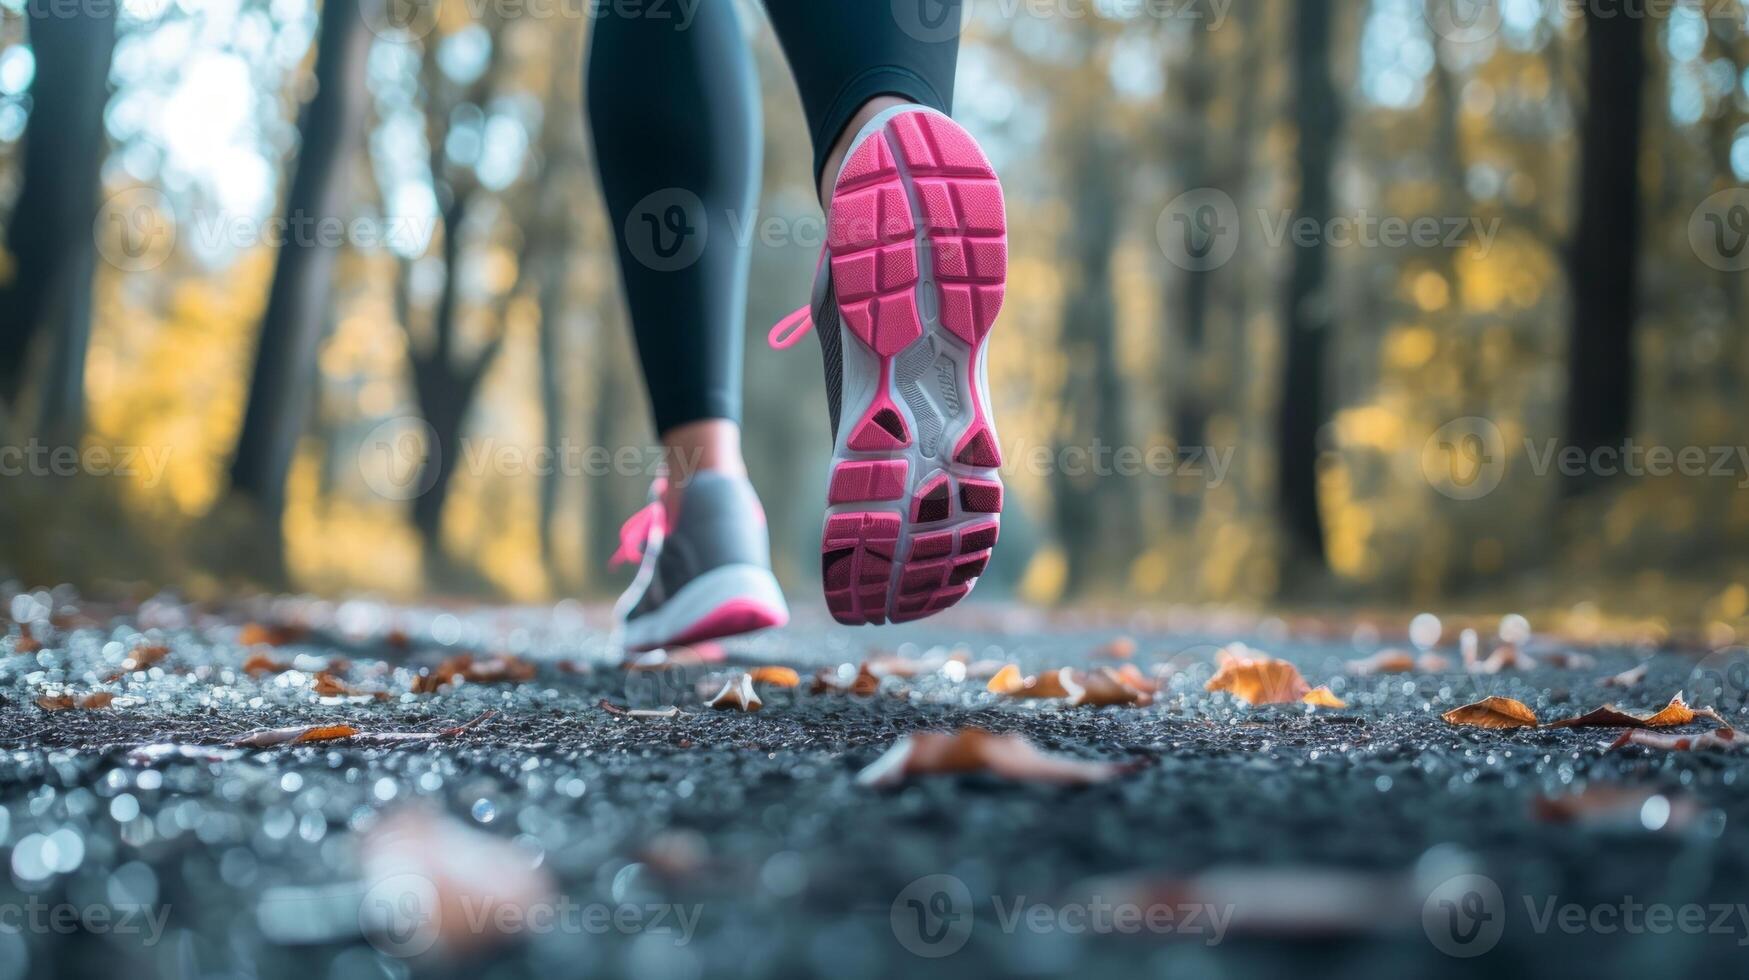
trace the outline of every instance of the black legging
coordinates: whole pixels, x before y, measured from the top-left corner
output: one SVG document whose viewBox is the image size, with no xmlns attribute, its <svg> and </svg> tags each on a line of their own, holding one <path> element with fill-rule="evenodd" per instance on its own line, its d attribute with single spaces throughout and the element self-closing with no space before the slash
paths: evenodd
<svg viewBox="0 0 1749 980">
<path fill-rule="evenodd" d="M 741 355 L 750 243 L 734 238 L 753 216 L 761 167 L 761 105 L 751 54 L 732 0 L 611 0 L 598 5 L 586 75 L 586 103 L 600 179 L 617 242 L 628 307 L 659 434 L 699 419 L 740 419 Z M 799 89 L 811 131 L 816 183 L 835 140 L 860 107 L 875 96 L 892 95 L 946 112 L 951 104 L 962 0 L 765 0 L 768 12 Z"/>
</svg>

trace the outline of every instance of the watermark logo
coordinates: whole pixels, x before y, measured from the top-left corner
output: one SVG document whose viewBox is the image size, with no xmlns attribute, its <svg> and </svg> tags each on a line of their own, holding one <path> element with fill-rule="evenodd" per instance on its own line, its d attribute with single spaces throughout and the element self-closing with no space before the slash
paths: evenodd
<svg viewBox="0 0 1749 980">
<path fill-rule="evenodd" d="M 894 20 L 902 32 L 915 40 L 927 43 L 935 43 L 951 40 L 959 35 L 964 25 L 965 15 L 971 8 L 970 3 L 963 4 L 955 0 L 890 0 Z"/>
<path fill-rule="evenodd" d="M 362 0 L 360 12 L 370 31 L 380 38 L 394 42 L 410 42 L 424 38 L 435 28 L 438 18 L 438 4 L 433 0 Z"/>
<path fill-rule="evenodd" d="M 373 884 L 361 898 L 358 914 L 361 931 L 377 951 L 399 958 L 416 957 L 430 950 L 440 937 L 439 896 L 435 884 L 425 876 L 409 873 L 387 876 Z"/>
<path fill-rule="evenodd" d="M 1429 26 L 1436 36 L 1457 44 L 1475 43 L 1488 39 L 1498 32 L 1502 25 L 1502 15 L 1498 0 L 1424 0 L 1423 13 Z"/>
<path fill-rule="evenodd" d="M 358 470 L 368 488 L 384 499 L 399 501 L 411 500 L 429 491 L 436 482 L 442 449 L 434 429 L 420 417 L 402 416 L 384 421 L 372 429 L 359 446 L 357 456 Z"/>
<path fill-rule="evenodd" d="M 892 904 L 889 917 L 892 930 L 900 945 L 915 955 L 927 958 L 939 958 L 953 955 L 966 945 L 973 931 L 974 917 L 970 890 L 962 880 L 951 874 L 933 874 L 916 879 L 899 892 Z"/>
<path fill-rule="evenodd" d="M 142 272 L 158 268 L 167 260 L 176 243 L 177 231 L 174 210 L 168 198 L 155 188 L 141 186 L 124 190 L 108 198 L 100 208 L 92 229 L 98 253 L 112 266 L 124 272 Z"/>
<path fill-rule="evenodd" d="M 1735 272 L 1749 269 L 1749 187 L 1731 187 L 1708 196 L 1692 213 L 1688 225 L 1688 236 L 1691 249 L 1703 263 L 1718 271 Z"/>
<path fill-rule="evenodd" d="M 1731 646 L 1715 650 L 1704 658 L 1694 667 L 1682 689 L 1689 703 L 1713 707 L 1729 720 L 1749 709 L 1749 647 Z"/>
<path fill-rule="evenodd" d="M 703 202 L 696 194 L 683 188 L 666 188 L 647 195 L 632 208 L 624 223 L 623 239 L 635 259 L 649 269 L 659 272 L 671 272 L 690 267 L 702 255 L 708 236 L 708 223 Z"/>
<path fill-rule="evenodd" d="M 1453 957 L 1470 958 L 1487 953 L 1500 941 L 1505 925 L 1505 904 L 1501 889 L 1490 877 L 1477 874 L 1463 874 L 1446 879 L 1429 893 L 1423 905 L 1422 924 L 1429 941 L 1441 952 Z"/>
<path fill-rule="evenodd" d="M 1232 259 L 1239 245 L 1240 221 L 1236 204 L 1230 195 L 1216 188 L 1192 189 L 1179 195 L 1162 210 L 1156 222 L 1156 235 L 1159 246 L 1169 261 L 1187 271 L 1200 272 L 1218 269 Z"/>
<path fill-rule="evenodd" d="M 1506 470 L 1506 453 L 1504 437 L 1499 427 L 1488 418 L 1471 416 L 1453 420 L 1439 427 L 1424 444 L 1421 459 L 1424 478 L 1441 494 L 1456 500 L 1473 500 L 1486 496 L 1499 486 Z"/>
</svg>

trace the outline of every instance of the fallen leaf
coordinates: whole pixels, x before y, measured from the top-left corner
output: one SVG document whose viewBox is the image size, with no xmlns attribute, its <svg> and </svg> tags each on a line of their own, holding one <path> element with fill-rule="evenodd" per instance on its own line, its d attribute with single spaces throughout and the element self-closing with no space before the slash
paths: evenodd
<svg viewBox="0 0 1749 980">
<path fill-rule="evenodd" d="M 1310 687 L 1297 668 L 1291 663 L 1261 654 L 1253 656 L 1228 654 L 1216 674 L 1204 685 L 1207 691 L 1225 691 L 1252 705 L 1297 702 L 1310 692 Z"/>
<path fill-rule="evenodd" d="M 1544 666 L 1556 669 L 1590 669 L 1596 666 L 1596 659 L 1589 654 L 1575 651 L 1559 650 L 1544 653 L 1540 655 L 1539 663 Z"/>
<path fill-rule="evenodd" d="M 40 696 L 34 700 L 38 707 L 47 712 L 53 712 L 73 709 L 90 710 L 108 708 L 113 704 L 114 694 L 106 691 L 99 691 L 81 696 L 68 692 Z"/>
<path fill-rule="evenodd" d="M 368 744 L 395 744 L 436 740 L 456 736 L 482 723 L 495 715 L 496 711 L 488 711 L 467 722 L 435 732 L 364 732 L 347 723 L 288 727 L 275 729 L 262 729 L 250 732 L 228 743 L 240 747 L 258 748 L 341 739 L 349 739 Z"/>
<path fill-rule="evenodd" d="M 1721 727 L 1730 728 L 1729 723 L 1712 708 L 1692 708 L 1685 702 L 1682 692 L 1677 692 L 1665 707 L 1644 720 L 1649 727 L 1668 727 L 1689 724 L 1700 718 L 1705 718 L 1716 723 Z"/>
<path fill-rule="evenodd" d="M 1345 666 L 1349 673 L 1362 676 L 1389 673 L 1400 673 L 1412 671 L 1415 666 L 1414 660 L 1409 653 L 1400 649 L 1390 648 L 1381 650 L 1369 657 L 1351 661 Z"/>
<path fill-rule="evenodd" d="M 1625 732 L 1614 742 L 1607 746 L 1608 751 L 1634 745 L 1665 751 L 1734 750 L 1740 748 L 1749 741 L 1741 737 L 1732 729 L 1727 727 L 1696 735 L 1692 734 L 1661 733 L 1638 729 L 1631 729 Z"/>
<path fill-rule="evenodd" d="M 244 662 L 241 669 L 244 673 L 253 676 L 259 676 L 282 673 L 293 668 L 289 663 L 277 660 L 265 652 L 258 651 L 250 655 Z"/>
<path fill-rule="evenodd" d="M 1119 636 L 1096 648 L 1089 655 L 1096 658 L 1129 660 L 1134 656 L 1136 649 L 1136 643 L 1132 638 L 1125 636 Z"/>
<path fill-rule="evenodd" d="M 616 704 L 604 698 L 598 702 L 598 706 L 611 715 L 637 720 L 653 720 L 670 719 L 678 716 L 680 712 L 679 707 L 671 705 L 660 709 L 634 709 Z"/>
<path fill-rule="evenodd" d="M 43 644 L 33 636 L 31 629 L 28 625 L 22 625 L 19 638 L 14 643 L 14 654 L 33 654 L 43 650 Z"/>
<path fill-rule="evenodd" d="M 1107 667 L 1102 667 L 1090 672 L 1072 675 L 1067 681 L 1071 688 L 1069 704 L 1073 706 L 1090 706 L 1094 707 L 1124 705 L 1144 706 L 1153 702 L 1152 696 L 1127 684 L 1117 672 Z"/>
<path fill-rule="evenodd" d="M 428 671 L 421 672 L 413 681 L 412 693 L 432 693 L 460 679 L 470 683 L 526 682 L 537 676 L 534 665 L 508 654 L 498 654 L 485 658 L 477 658 L 473 655 L 464 653 L 450 657 Z"/>
<path fill-rule="evenodd" d="M 122 663 L 119 668 L 108 675 L 106 680 L 115 681 L 128 674 L 148 669 L 162 661 L 170 654 L 168 646 L 155 644 L 136 647 Z"/>
<path fill-rule="evenodd" d="M 359 734 L 359 730 L 347 723 L 324 725 L 300 726 L 275 729 L 263 729 L 250 732 L 234 740 L 230 745 L 256 748 L 287 744 L 296 744 L 352 737 Z"/>
<path fill-rule="evenodd" d="M 707 706 L 719 710 L 736 710 L 748 712 L 757 711 L 762 708 L 762 701 L 754 690 L 751 677 L 745 673 L 738 673 L 727 678 L 720 692 L 706 701 Z"/>
<path fill-rule="evenodd" d="M 966 728 L 954 733 L 919 732 L 899 739 L 889 750 L 855 777 L 860 785 L 881 788 L 894 786 L 918 775 L 987 772 L 1005 779 L 1063 785 L 1083 784 L 1107 780 L 1127 768 L 1110 762 L 1096 762 L 1045 753 L 1019 735 L 997 735 L 978 728 Z"/>
<path fill-rule="evenodd" d="M 1712 708 L 1693 709 L 1688 705 L 1679 691 L 1664 708 L 1649 716 L 1639 716 L 1628 713 L 1612 705 L 1606 705 L 1583 715 L 1549 723 L 1549 727 L 1606 727 L 1657 728 L 1687 725 L 1703 717 L 1727 728 L 1729 724 Z"/>
<path fill-rule="evenodd" d="M 1010 694 L 1020 689 L 1024 684 L 1024 679 L 1016 665 L 1008 664 L 999 669 L 997 673 L 991 677 L 986 686 L 989 692 L 1001 694 Z"/>
<path fill-rule="evenodd" d="M 1644 680 L 1648 673 L 1650 664 L 1646 662 L 1599 681 L 1600 685 L 1606 687 L 1629 688 L 1636 687 Z"/>
<path fill-rule="evenodd" d="M 1072 681 L 1070 668 L 1047 671 L 1035 676 L 1020 678 L 1018 668 L 1014 666 L 1012 674 L 1007 667 L 989 682 L 988 689 L 1009 697 L 1021 699 L 1050 698 L 1070 698 L 1079 687 Z"/>
<path fill-rule="evenodd" d="M 423 807 L 411 807 L 388 813 L 363 836 L 359 850 L 364 892 L 370 898 L 356 911 L 356 920 L 368 934 L 404 944 L 410 940 L 432 946 L 434 955 L 455 954 L 490 947 L 543 921 L 530 910 L 550 905 L 557 893 L 553 878 L 528 850 Z"/>
<path fill-rule="evenodd" d="M 1320 685 L 1303 696 L 1301 700 L 1308 705 L 1339 709 L 1347 707 L 1347 703 L 1334 694 L 1328 686 Z"/>
<path fill-rule="evenodd" d="M 1634 728 L 1647 726 L 1646 720 L 1622 711 L 1611 705 L 1606 705 L 1587 713 L 1576 717 L 1562 719 L 1548 723 L 1546 727 L 1621 727 Z"/>
<path fill-rule="evenodd" d="M 849 682 L 841 681 L 839 671 L 833 668 L 822 668 L 816 671 L 809 690 L 814 694 L 844 694 L 867 697 L 878 693 L 881 681 L 863 665 Z"/>
<path fill-rule="evenodd" d="M 1538 726 L 1538 720 L 1531 709 L 1518 700 L 1497 696 L 1490 696 L 1480 701 L 1447 711 L 1442 717 L 1447 723 L 1491 729 L 1503 729 Z"/>
<path fill-rule="evenodd" d="M 321 697 L 372 697 L 378 700 L 388 700 L 392 696 L 386 691 L 364 689 L 351 684 L 329 672 L 323 671 L 312 676 L 312 689 Z"/>
<path fill-rule="evenodd" d="M 302 627 L 282 625 L 267 625 L 253 622 L 244 625 L 239 632 L 237 642 L 244 646 L 282 646 L 299 641 L 305 637 L 308 631 Z"/>
<path fill-rule="evenodd" d="M 799 686 L 800 681 L 798 672 L 792 668 L 780 666 L 759 666 L 748 672 L 752 682 L 767 684 L 777 687 L 792 688 Z"/>
</svg>

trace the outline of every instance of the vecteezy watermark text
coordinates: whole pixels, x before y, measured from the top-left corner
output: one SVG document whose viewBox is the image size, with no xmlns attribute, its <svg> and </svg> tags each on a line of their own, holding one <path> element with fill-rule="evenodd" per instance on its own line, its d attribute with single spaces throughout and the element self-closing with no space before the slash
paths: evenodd
<svg viewBox="0 0 1749 980">
<path fill-rule="evenodd" d="M 163 935 L 170 911 L 168 906 L 129 903 L 77 905 L 69 903 L 50 903 L 32 895 L 22 903 L 0 903 L 0 933 L 44 935 L 97 935 L 140 936 L 144 945 L 155 945 Z"/>
<path fill-rule="evenodd" d="M 1222 941 L 1236 909 L 1205 903 L 1115 901 L 1095 894 L 1084 901 L 1040 902 L 1023 895 L 1006 896 L 990 895 L 987 921 L 1005 935 L 1060 933 L 1069 935 L 1152 934 L 1199 938 L 1210 947 Z M 898 893 L 889 909 L 889 923 L 899 944 L 919 957 L 938 958 L 954 954 L 970 940 L 980 910 L 964 880 L 952 874 L 932 874 L 914 880 Z"/>
<path fill-rule="evenodd" d="M 50 445 L 33 438 L 21 446 L 0 446 L 0 478 L 33 477 L 68 477 L 81 476 L 137 478 L 148 488 L 154 487 L 161 481 L 173 450 L 167 446 L 92 446 Z"/>
</svg>

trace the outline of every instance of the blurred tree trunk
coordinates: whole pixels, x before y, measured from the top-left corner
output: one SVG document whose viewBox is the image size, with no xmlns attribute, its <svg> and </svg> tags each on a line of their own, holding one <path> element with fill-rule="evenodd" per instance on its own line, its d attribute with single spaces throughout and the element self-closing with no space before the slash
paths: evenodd
<svg viewBox="0 0 1749 980">
<path fill-rule="evenodd" d="M 371 38 L 357 0 L 323 0 L 315 68 L 316 95 L 303 109 L 300 125 L 300 149 L 286 201 L 287 232 L 277 254 L 275 272 L 261 326 L 244 419 L 231 464 L 231 490 L 254 504 L 266 574 L 283 576 L 283 544 L 279 537 L 287 476 L 307 418 L 317 380 L 317 353 L 329 312 L 332 275 L 337 249 L 316 243 L 312 231 L 323 222 L 339 218 L 349 197 L 351 162 L 362 131 L 366 110 L 365 69 Z"/>
<path fill-rule="evenodd" d="M 101 5 L 74 16 L 49 8 L 49 0 L 34 0 L 28 7 L 30 41 L 37 72 L 31 88 L 32 108 L 24 133 L 21 191 L 7 230 L 7 249 L 12 261 L 11 280 L 0 294 L 0 400 L 15 411 L 25 381 L 32 339 L 52 324 L 56 344 L 49 372 L 42 385 L 42 414 L 38 425 L 46 438 L 58 444 L 76 444 L 83 424 L 85 353 L 89 337 L 99 174 L 105 142 L 103 115 L 109 96 L 108 74 L 116 29 L 114 5 Z"/>
<path fill-rule="evenodd" d="M 440 580 L 453 581 L 454 568 L 447 556 L 441 538 L 442 517 L 454 475 L 464 455 L 460 435 L 482 380 L 504 341 L 506 327 L 503 323 L 475 356 L 464 363 L 456 355 L 461 313 L 459 291 L 463 230 L 473 191 L 456 191 L 449 206 L 443 210 L 443 281 L 432 319 L 432 343 L 424 352 L 409 344 L 409 357 L 417 402 L 436 444 L 427 451 L 416 486 L 427 488 L 413 500 L 413 523 L 422 539 L 428 572 Z M 518 263 L 518 282 L 506 293 L 506 302 L 518 292 L 526 267 L 526 248 Z"/>
<path fill-rule="evenodd" d="M 1636 269 L 1639 250 L 1639 159 L 1646 56 L 1644 18 L 1619 11 L 1586 9 L 1587 99 L 1579 149 L 1578 205 L 1569 258 L 1569 279 L 1572 304 L 1565 424 L 1567 443 L 1588 453 L 1602 446 L 1620 446 L 1629 433 L 1634 411 L 1633 342 L 1637 303 Z M 1597 484 L 1594 475 L 1564 480 L 1564 491 L 1577 494 Z"/>
<path fill-rule="evenodd" d="M 1325 546 L 1318 501 L 1318 440 L 1329 415 L 1326 343 L 1331 325 L 1331 304 L 1327 293 L 1328 245 L 1324 231 L 1334 212 L 1333 171 L 1341 122 L 1331 63 L 1335 0 L 1297 0 L 1293 60 L 1299 196 L 1293 224 L 1314 223 L 1318 233 L 1310 236 L 1290 235 L 1292 258 L 1284 318 L 1286 332 L 1278 433 L 1278 500 L 1290 564 L 1322 568 L 1326 565 Z"/>
<path fill-rule="evenodd" d="M 1177 377 L 1180 383 L 1169 386 L 1166 394 L 1173 435 L 1179 447 L 1203 446 L 1209 405 L 1201 381 L 1200 363 L 1205 351 L 1210 298 L 1214 269 L 1183 269 L 1179 309 L 1182 364 L 1172 365 L 1169 377 Z M 1181 95 L 1180 117 L 1194 127 L 1174 150 L 1183 165 L 1183 192 L 1212 186 L 1214 179 L 1208 146 L 1216 138 L 1211 111 L 1215 90 L 1215 71 L 1212 34 L 1200 31 L 1192 40 L 1193 50 L 1176 88 Z"/>
<path fill-rule="evenodd" d="M 1057 432 L 1057 465 L 1052 468 L 1052 492 L 1058 538 L 1064 547 L 1067 568 L 1065 594 L 1083 593 L 1097 578 L 1110 579 L 1113 568 L 1124 572 L 1133 556 L 1138 517 L 1130 481 L 1111 473 L 1071 472 L 1067 451 L 1090 450 L 1096 442 L 1108 449 L 1132 445 L 1128 436 L 1126 384 L 1119 368 L 1112 277 L 1112 260 L 1119 229 L 1122 181 L 1121 150 L 1108 135 L 1085 125 L 1072 125 L 1064 140 L 1070 157 L 1068 185 L 1073 202 L 1070 212 L 1076 216 L 1065 251 L 1072 268 L 1070 289 L 1065 299 L 1060 356 L 1066 360 L 1066 380 L 1061 405 L 1067 417 Z M 1089 471 L 1099 461 L 1088 458 Z"/>
<path fill-rule="evenodd" d="M 542 476 L 539 491 L 539 527 L 542 564 L 556 586 L 560 579 L 553 539 L 554 525 L 565 474 L 558 461 L 564 438 L 566 402 L 563 387 L 563 370 L 566 351 L 565 332 L 567 323 L 566 278 L 569 250 L 562 246 L 545 248 L 539 300 L 540 316 L 539 344 L 541 401 L 546 448 L 554 455 L 554 465 Z M 561 210 L 560 217 L 569 216 Z"/>
</svg>

